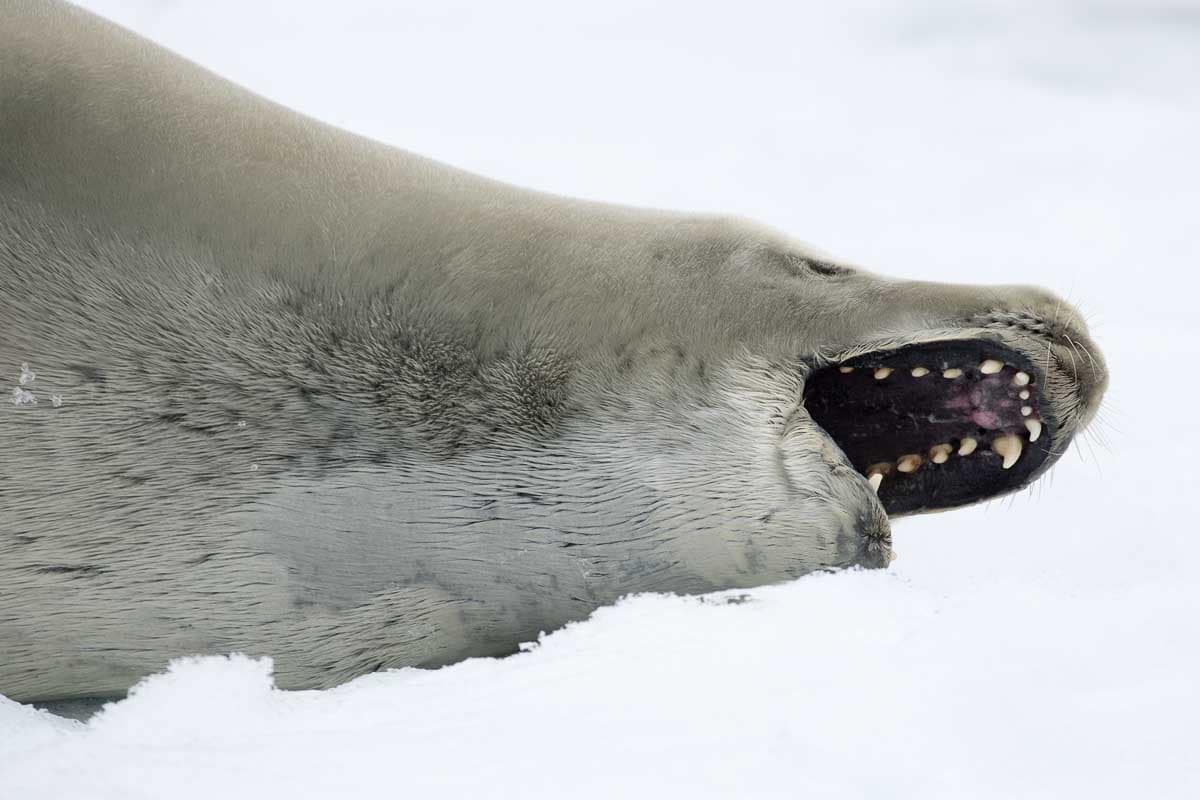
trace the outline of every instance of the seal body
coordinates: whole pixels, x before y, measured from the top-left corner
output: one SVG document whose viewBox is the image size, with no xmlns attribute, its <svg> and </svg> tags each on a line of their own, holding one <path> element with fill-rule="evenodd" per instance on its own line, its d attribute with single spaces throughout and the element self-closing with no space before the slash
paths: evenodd
<svg viewBox="0 0 1200 800">
<path fill-rule="evenodd" d="M 440 665 L 473 655 L 499 654 L 632 591 L 701 592 L 775 582 L 825 568 L 886 565 L 891 553 L 886 498 L 805 410 L 808 376 L 841 360 L 933 341 L 987 342 L 1047 360 L 1036 376 L 1047 418 L 1046 453 L 1059 452 L 1096 409 L 1106 374 L 1077 314 L 1044 290 L 898 282 L 828 261 L 785 236 L 736 219 L 635 210 L 548 196 L 486 180 L 318 123 L 258 98 L 117 27 L 66 4 L 20 1 L 7 11 L 0 41 L 0 367 L 6 399 L 0 419 L 0 692 L 21 701 L 116 694 L 178 655 L 237 651 L 274 657 L 281 687 L 325 687 L 378 668 Z"/>
</svg>

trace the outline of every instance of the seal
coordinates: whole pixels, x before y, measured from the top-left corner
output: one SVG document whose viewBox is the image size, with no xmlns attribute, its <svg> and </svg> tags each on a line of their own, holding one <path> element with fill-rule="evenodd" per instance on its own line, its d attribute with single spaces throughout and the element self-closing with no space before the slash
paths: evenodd
<svg viewBox="0 0 1200 800">
<path fill-rule="evenodd" d="M 0 411 L 0 692 L 23 702 L 118 694 L 177 655 L 236 651 L 273 657 L 280 687 L 327 687 L 369 671 L 513 652 L 519 644 L 635 591 L 697 593 L 784 581 L 817 570 L 885 566 L 891 558 L 889 516 L 961 506 L 1022 488 L 1045 471 L 1096 411 L 1107 380 L 1103 361 L 1077 312 L 1040 288 L 959 286 L 887 279 L 822 256 L 786 236 L 734 218 L 630 209 L 539 194 L 480 178 L 322 124 L 261 99 L 123 29 L 65 3 L 17 0 L 0 27 L 0 363 L 8 399 Z"/>
</svg>

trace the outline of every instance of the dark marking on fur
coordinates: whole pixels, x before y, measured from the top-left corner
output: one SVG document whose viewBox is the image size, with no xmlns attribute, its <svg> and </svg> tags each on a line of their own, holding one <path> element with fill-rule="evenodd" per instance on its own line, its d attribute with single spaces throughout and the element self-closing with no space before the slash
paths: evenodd
<svg viewBox="0 0 1200 800">
<path fill-rule="evenodd" d="M 105 381 L 104 371 L 98 367 L 79 364 L 72 364 L 67 366 L 68 369 L 76 373 L 88 382 L 103 384 Z"/>
<path fill-rule="evenodd" d="M 31 565 L 33 571 L 42 574 L 64 574 L 83 577 L 99 574 L 104 571 L 101 567 L 90 565 L 79 566 L 75 565 Z"/>
</svg>

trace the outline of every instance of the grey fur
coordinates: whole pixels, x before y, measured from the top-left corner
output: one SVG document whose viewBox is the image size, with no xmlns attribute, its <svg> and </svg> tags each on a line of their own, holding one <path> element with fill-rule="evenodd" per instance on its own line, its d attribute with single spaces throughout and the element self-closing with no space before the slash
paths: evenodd
<svg viewBox="0 0 1200 800">
<path fill-rule="evenodd" d="M 776 582 L 821 569 L 888 563 L 889 523 L 873 492 L 798 402 L 809 370 L 853 353 L 931 339 L 991 337 L 1044 363 L 1059 452 L 1094 412 L 1107 379 L 1098 353 L 1073 309 L 1041 289 L 907 283 L 835 266 L 790 239 L 741 220 L 619 208 L 543 195 L 488 181 L 323 125 L 254 96 L 115 26 L 61 2 L 8 1 L 0 28 L 0 374 L 12 396 L 0 413 L 0 692 L 21 701 L 117 694 L 177 655 L 234 651 L 274 656 L 281 687 L 325 687 L 377 668 L 445 664 L 471 655 L 498 654 L 632 591 L 700 592 Z"/>
</svg>

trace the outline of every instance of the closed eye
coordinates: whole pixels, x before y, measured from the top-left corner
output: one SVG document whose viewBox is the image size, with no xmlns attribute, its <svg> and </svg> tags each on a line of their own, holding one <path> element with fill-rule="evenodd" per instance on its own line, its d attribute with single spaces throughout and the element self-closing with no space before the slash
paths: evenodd
<svg viewBox="0 0 1200 800">
<path fill-rule="evenodd" d="M 852 271 L 848 268 L 825 262 L 809 260 L 807 262 L 809 268 L 814 272 L 821 275 L 830 276 L 836 276 L 848 274 Z"/>
</svg>

